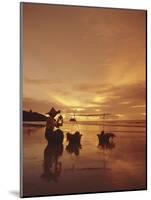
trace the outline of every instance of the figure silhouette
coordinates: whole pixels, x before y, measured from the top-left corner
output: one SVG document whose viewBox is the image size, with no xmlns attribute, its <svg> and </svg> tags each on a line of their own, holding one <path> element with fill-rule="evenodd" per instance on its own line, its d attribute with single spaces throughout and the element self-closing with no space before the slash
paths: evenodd
<svg viewBox="0 0 151 200">
<path fill-rule="evenodd" d="M 61 144 L 63 143 L 64 136 L 63 131 L 58 128 L 63 125 L 63 118 L 61 114 L 57 119 L 55 119 L 56 115 L 60 113 L 62 111 L 58 110 L 57 112 L 54 108 L 50 108 L 52 109 L 47 113 L 49 116 L 46 123 L 45 137 L 48 142 L 48 143 Z M 54 129 L 57 128 L 57 130 Z"/>
</svg>

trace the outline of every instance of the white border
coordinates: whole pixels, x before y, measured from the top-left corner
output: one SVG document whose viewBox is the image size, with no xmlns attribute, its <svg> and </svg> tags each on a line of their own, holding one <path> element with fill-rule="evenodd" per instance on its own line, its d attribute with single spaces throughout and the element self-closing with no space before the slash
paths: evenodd
<svg viewBox="0 0 151 200">
<path fill-rule="evenodd" d="M 16 196 L 19 189 L 19 115 L 19 48 L 19 1 L 15 0 L 5 0 L 0 2 L 0 123 L 1 127 L 0 132 L 1 137 L 0 138 L 0 195 L 1 199 L 10 199 L 8 200 L 19 198 Z M 151 96 L 150 83 L 149 76 L 150 72 L 151 60 L 149 56 L 151 55 L 150 49 L 151 47 L 151 40 L 149 36 L 151 36 L 151 4 L 149 0 L 103 0 L 105 1 L 99 0 L 51 0 L 40 1 L 30 0 L 26 2 L 34 2 L 77 5 L 93 6 L 108 7 L 123 8 L 146 9 L 148 10 L 148 101 L 149 102 Z M 72 195 L 72 199 L 78 200 L 80 196 L 80 198 L 84 200 L 89 199 L 100 199 L 100 198 L 108 200 L 120 198 L 124 200 L 137 198 L 137 200 L 150 199 L 151 189 L 151 172 L 149 169 L 148 172 L 148 191 L 124 192 L 106 193 L 83 195 Z M 151 169 L 151 164 L 150 151 L 151 147 L 150 124 L 148 123 L 148 168 Z M 51 197 L 51 199 L 57 199 L 61 198 L 65 200 L 67 199 L 71 199 L 71 196 L 61 196 L 59 197 Z M 148 102 L 148 121 L 150 121 L 150 107 Z M 50 197 L 45 197 L 45 199 L 50 199 Z"/>
</svg>

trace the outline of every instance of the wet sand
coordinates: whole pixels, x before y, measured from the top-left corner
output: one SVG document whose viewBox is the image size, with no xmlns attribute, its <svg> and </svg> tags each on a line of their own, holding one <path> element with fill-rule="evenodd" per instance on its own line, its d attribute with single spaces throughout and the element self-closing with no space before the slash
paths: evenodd
<svg viewBox="0 0 151 200">
<path fill-rule="evenodd" d="M 79 126 L 82 136 L 80 148 L 74 147 L 67 147 L 67 143 L 65 138 L 63 146 L 54 146 L 48 147 L 47 142 L 44 137 L 45 129 L 44 127 L 25 126 L 23 128 L 23 183 L 23 192 L 24 196 L 33 196 L 65 194 L 80 193 L 96 192 L 113 191 L 146 189 L 146 138 L 145 123 L 134 122 L 120 122 L 108 123 L 109 126 L 105 127 L 106 131 L 111 131 L 115 133 L 116 137 L 114 140 L 114 144 L 105 148 L 101 146 L 98 146 L 98 139 L 96 135 L 100 132 L 101 128 L 99 125 L 85 124 L 79 124 Z M 76 131 L 78 127 L 67 124 L 62 127 L 65 132 L 69 130 Z"/>
</svg>

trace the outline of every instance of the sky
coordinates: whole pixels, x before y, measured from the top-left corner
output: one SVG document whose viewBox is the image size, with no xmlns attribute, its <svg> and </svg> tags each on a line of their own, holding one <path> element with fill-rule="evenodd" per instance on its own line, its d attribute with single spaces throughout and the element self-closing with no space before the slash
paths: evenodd
<svg viewBox="0 0 151 200">
<path fill-rule="evenodd" d="M 22 45 L 23 81 L 23 109 L 27 110 L 31 109 L 41 113 L 47 113 L 53 105 L 56 109 L 60 109 L 66 118 L 73 114 L 91 114 L 110 113 L 120 119 L 145 119 L 146 101 L 146 11 L 96 8 L 92 8 L 35 4 L 25 3 L 23 6 L 22 34 L 23 38 Z"/>
</svg>

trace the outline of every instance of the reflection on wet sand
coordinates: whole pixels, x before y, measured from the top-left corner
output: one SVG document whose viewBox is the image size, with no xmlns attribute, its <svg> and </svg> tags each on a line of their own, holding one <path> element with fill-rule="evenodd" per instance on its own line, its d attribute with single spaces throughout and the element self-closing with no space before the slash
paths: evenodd
<svg viewBox="0 0 151 200">
<path fill-rule="evenodd" d="M 99 142 L 98 147 L 102 154 L 101 153 L 103 164 L 103 165 L 102 169 L 106 170 L 110 170 L 112 168 L 108 168 L 107 165 L 108 157 L 110 157 L 106 154 L 108 154 L 108 151 L 110 151 L 115 148 L 115 141 L 113 139 L 105 141 L 106 140 L 102 140 L 102 142 L 99 138 Z"/>
<path fill-rule="evenodd" d="M 102 141 L 99 140 L 99 142 L 98 147 L 103 149 L 107 149 L 111 150 L 111 149 L 115 148 L 115 141 L 112 139 L 106 142 Z"/>
<path fill-rule="evenodd" d="M 58 179 L 61 174 L 62 167 L 62 163 L 59 161 L 59 157 L 62 156 L 63 152 L 63 145 L 61 144 L 48 144 L 45 149 L 44 152 L 44 156 L 43 171 L 43 175 L 42 173 L 41 177 L 47 180 L 48 181 L 52 181 L 50 180 L 57 181 L 58 181 Z"/>
<path fill-rule="evenodd" d="M 77 157 L 80 153 L 80 149 L 82 149 L 81 142 L 82 133 L 81 135 L 78 131 L 76 132 L 73 134 L 72 134 L 68 132 L 66 135 L 66 137 L 68 144 L 66 147 L 66 151 L 70 154 L 75 154 Z"/>
<path fill-rule="evenodd" d="M 62 162 L 58 160 L 63 154 L 63 148 L 64 150 L 63 144 L 49 144 L 49 142 L 44 151 L 44 156 L 43 171 L 44 171 L 41 177 L 49 181 L 53 180 L 54 181 L 58 181 L 58 179 L 61 173 L 62 167 Z M 105 141 L 103 140 L 99 140 L 99 143 L 98 147 L 103 153 L 101 154 L 103 165 L 103 167 L 90 167 L 80 168 L 76 169 L 75 164 L 72 165 L 72 171 L 75 170 L 95 170 L 102 169 L 106 170 L 109 169 L 111 169 L 106 166 L 107 161 L 106 156 L 107 151 L 112 149 L 115 148 L 115 142 L 112 140 Z M 78 144 L 75 143 L 73 144 L 69 142 L 67 146 L 66 145 L 66 150 L 69 154 L 73 155 L 78 156 L 80 155 L 80 151 L 82 148 L 81 144 L 78 143 Z"/>
<path fill-rule="evenodd" d="M 131 132 L 131 128 L 127 129 L 123 128 L 122 131 L 128 131 L 131 133 L 124 133 L 116 132 L 117 137 L 107 143 L 99 142 L 97 135 L 99 131 L 99 126 L 92 126 L 80 125 L 82 136 L 82 140 L 80 145 L 72 144 L 68 141 L 64 140 L 62 145 L 46 144 L 46 140 L 44 140 L 45 128 L 39 128 L 37 129 L 29 127 L 24 127 L 24 180 L 24 195 L 27 196 L 42 195 L 65 194 L 88 192 L 114 191 L 121 190 L 145 189 L 146 185 L 146 178 L 145 174 L 146 170 L 145 161 L 145 133 L 144 128 L 132 128 L 139 133 Z M 65 133 L 69 125 L 64 125 L 63 132 Z M 120 131 L 121 127 L 115 130 Z M 141 133 L 138 132 L 141 129 Z"/>
<path fill-rule="evenodd" d="M 70 143 L 66 146 L 66 150 L 69 154 L 73 154 L 77 156 L 80 154 L 80 149 L 82 149 L 82 146 L 79 144 L 70 144 Z"/>
</svg>

